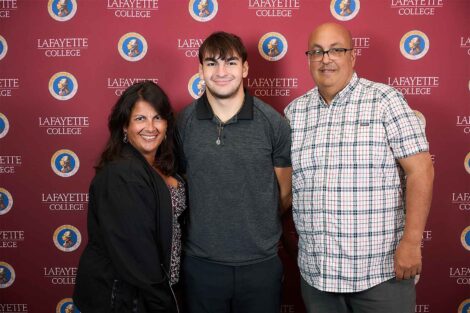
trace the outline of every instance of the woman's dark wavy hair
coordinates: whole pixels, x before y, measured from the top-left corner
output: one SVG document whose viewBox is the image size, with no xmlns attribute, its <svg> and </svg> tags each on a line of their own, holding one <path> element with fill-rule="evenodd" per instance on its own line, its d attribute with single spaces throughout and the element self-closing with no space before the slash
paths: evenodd
<svg viewBox="0 0 470 313">
<path fill-rule="evenodd" d="M 123 142 L 124 133 L 123 128 L 128 126 L 132 110 L 135 104 L 141 100 L 148 102 L 167 123 L 166 139 L 163 140 L 156 153 L 155 164 L 161 171 L 164 175 L 174 175 L 177 171 L 178 159 L 177 161 L 178 145 L 178 134 L 176 128 L 176 123 L 172 109 L 168 97 L 160 87 L 151 81 L 143 81 L 135 84 L 126 89 L 112 109 L 108 119 L 108 128 L 110 132 L 110 136 L 98 163 L 95 169 L 98 171 L 111 161 L 122 158 L 122 149 L 127 144 Z"/>
</svg>

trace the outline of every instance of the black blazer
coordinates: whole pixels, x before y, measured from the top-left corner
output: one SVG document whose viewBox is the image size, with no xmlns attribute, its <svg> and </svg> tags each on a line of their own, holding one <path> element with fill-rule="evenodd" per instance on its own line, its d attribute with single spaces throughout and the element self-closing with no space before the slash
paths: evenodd
<svg viewBox="0 0 470 313">
<path fill-rule="evenodd" d="M 88 313 L 119 312 L 154 312 L 176 312 L 176 305 L 170 287 L 167 274 L 170 268 L 172 229 L 172 210 L 170 193 L 164 181 L 137 150 L 129 144 L 123 150 L 121 159 L 109 163 L 97 173 L 90 186 L 88 214 L 88 243 L 80 259 L 73 299 L 80 311 Z"/>
</svg>

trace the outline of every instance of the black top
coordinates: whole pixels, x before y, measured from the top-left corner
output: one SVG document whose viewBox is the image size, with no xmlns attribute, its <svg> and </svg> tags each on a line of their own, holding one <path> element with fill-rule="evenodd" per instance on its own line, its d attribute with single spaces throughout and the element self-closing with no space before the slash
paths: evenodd
<svg viewBox="0 0 470 313">
<path fill-rule="evenodd" d="M 73 299 L 80 311 L 90 313 L 97 312 L 131 312 L 134 307 L 140 312 L 174 312 L 175 306 L 167 277 L 169 270 L 172 230 L 172 211 L 169 190 L 162 179 L 139 152 L 130 145 L 126 145 L 121 158 L 108 164 L 97 173 L 90 186 L 88 216 L 88 243 L 80 260 Z"/>
</svg>

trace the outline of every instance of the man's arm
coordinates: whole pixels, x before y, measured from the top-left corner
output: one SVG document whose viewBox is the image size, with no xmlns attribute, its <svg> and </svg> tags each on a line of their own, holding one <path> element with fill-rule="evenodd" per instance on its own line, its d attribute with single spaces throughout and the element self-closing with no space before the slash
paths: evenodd
<svg viewBox="0 0 470 313">
<path fill-rule="evenodd" d="M 279 187 L 280 201 L 280 214 L 282 215 L 291 207 L 292 201 L 292 167 L 274 167 L 275 172 L 277 179 Z"/>
<path fill-rule="evenodd" d="M 395 273 L 397 279 L 408 279 L 416 275 L 421 273 L 421 244 L 422 236 L 426 223 L 431 204 L 434 173 L 433 166 L 429 152 L 423 152 L 404 158 L 398 160 L 406 175 L 406 214 L 404 234 L 395 251 L 394 264 Z"/>
</svg>

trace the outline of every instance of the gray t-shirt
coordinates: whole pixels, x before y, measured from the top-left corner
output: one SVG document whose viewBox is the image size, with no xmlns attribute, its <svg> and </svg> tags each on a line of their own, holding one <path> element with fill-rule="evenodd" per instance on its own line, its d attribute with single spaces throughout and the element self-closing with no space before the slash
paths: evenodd
<svg viewBox="0 0 470 313">
<path fill-rule="evenodd" d="M 274 167 L 291 167 L 290 148 L 291 143 L 290 130 L 287 120 L 271 107 L 246 93 L 244 103 L 238 114 L 222 125 L 213 113 L 205 95 L 184 109 L 177 120 L 184 150 L 189 197 L 189 210 L 188 235 L 185 241 L 185 254 L 197 257 L 213 262 L 229 265 L 242 265 L 260 262 L 276 255 L 278 242 L 281 234 L 281 225 L 279 213 L 279 192 Z"/>
</svg>

